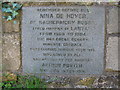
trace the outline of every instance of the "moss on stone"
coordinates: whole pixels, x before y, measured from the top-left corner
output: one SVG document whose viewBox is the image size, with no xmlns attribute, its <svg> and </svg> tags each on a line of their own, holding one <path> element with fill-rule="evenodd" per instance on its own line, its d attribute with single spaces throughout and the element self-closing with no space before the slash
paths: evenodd
<svg viewBox="0 0 120 90">
<path fill-rule="evenodd" d="M 109 72 L 119 72 L 119 71 L 111 69 L 107 69 L 104 71 Z"/>
<path fill-rule="evenodd" d="M 50 5 L 57 6 L 67 6 L 80 5 L 89 6 L 94 4 L 91 2 L 76 2 L 78 3 L 72 2 L 42 2 L 38 3 L 34 2 L 29 2 L 27 3 L 23 3 L 23 7 L 34 6 L 52 6 Z"/>
<path fill-rule="evenodd" d="M 96 78 L 94 77 L 88 77 L 90 78 L 86 78 L 82 80 L 81 80 L 75 84 L 87 86 L 91 86 L 94 82 Z"/>
<path fill-rule="evenodd" d="M 50 88 L 58 88 L 59 87 L 60 88 L 67 87 L 68 84 L 63 83 L 59 83 L 53 82 L 47 85 L 49 89 Z"/>
<path fill-rule="evenodd" d="M 3 73 L 2 77 L 1 76 L 0 79 L 1 77 L 2 79 L 2 81 L 16 81 L 17 79 L 17 77 L 14 73 L 6 72 L 4 73 Z"/>
</svg>

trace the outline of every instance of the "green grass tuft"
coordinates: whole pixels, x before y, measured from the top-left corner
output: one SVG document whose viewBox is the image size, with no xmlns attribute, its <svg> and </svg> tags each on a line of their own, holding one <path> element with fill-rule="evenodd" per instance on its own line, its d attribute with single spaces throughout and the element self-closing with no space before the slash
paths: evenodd
<svg viewBox="0 0 120 90">
<path fill-rule="evenodd" d="M 6 81 L 0 82 L 0 87 L 4 89 L 7 88 L 42 88 L 46 89 L 47 87 L 46 88 L 46 83 L 41 79 L 34 76 L 17 76 L 17 81 Z"/>
</svg>

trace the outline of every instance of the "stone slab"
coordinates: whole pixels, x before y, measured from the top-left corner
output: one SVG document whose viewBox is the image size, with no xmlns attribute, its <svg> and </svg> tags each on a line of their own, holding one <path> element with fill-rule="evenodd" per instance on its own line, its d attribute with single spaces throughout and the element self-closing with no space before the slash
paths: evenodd
<svg viewBox="0 0 120 90">
<path fill-rule="evenodd" d="M 4 32 L 10 32 L 8 33 L 13 32 L 19 32 L 20 31 L 20 27 L 19 29 L 20 25 L 20 23 L 17 19 L 15 24 L 14 21 L 8 21 L 4 20 L 3 23 L 3 28 Z"/>
<path fill-rule="evenodd" d="M 4 34 L 3 39 L 3 71 L 8 71 L 6 70 L 13 71 L 18 70 L 20 66 L 21 61 L 20 60 L 20 35 L 18 34 Z"/>
<path fill-rule="evenodd" d="M 86 8 L 88 7 L 83 6 L 79 7 L 78 6 L 70 7 L 71 6 L 65 7 L 66 6 L 62 7 L 23 7 L 22 28 L 22 58 L 23 72 L 30 73 L 38 73 L 59 74 L 67 74 L 72 75 L 77 74 L 75 75 L 84 74 L 101 74 L 103 73 L 104 61 L 104 36 L 105 32 L 104 28 L 105 16 L 105 11 L 104 7 L 95 6 Z M 73 16 L 75 14 L 78 16 Z"/>
<path fill-rule="evenodd" d="M 116 37 L 109 37 L 108 41 L 107 50 L 106 64 L 106 70 L 112 70 L 119 71 L 120 69 L 120 65 L 119 67 L 120 63 L 119 52 L 120 52 L 119 47 L 120 38 Z"/>
<path fill-rule="evenodd" d="M 118 24 L 118 18 L 119 20 L 118 11 L 118 7 L 116 6 L 112 6 L 108 7 L 107 11 L 108 9 L 107 23 L 108 21 L 107 26 L 107 31 L 109 34 L 114 33 L 120 33 L 120 30 L 118 30 L 119 25 Z"/>
</svg>

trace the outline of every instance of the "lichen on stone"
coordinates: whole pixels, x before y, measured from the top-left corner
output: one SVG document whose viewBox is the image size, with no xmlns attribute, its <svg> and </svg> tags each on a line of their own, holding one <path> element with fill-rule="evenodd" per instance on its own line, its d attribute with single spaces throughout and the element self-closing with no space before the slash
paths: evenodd
<svg viewBox="0 0 120 90">
<path fill-rule="evenodd" d="M 96 78 L 94 77 L 88 77 L 90 78 L 85 78 L 76 83 L 78 85 L 91 86 L 94 82 Z"/>
</svg>

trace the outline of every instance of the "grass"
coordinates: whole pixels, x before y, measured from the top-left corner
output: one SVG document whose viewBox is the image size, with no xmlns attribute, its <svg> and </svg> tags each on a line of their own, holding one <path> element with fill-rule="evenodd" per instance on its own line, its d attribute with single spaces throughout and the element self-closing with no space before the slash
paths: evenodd
<svg viewBox="0 0 120 90">
<path fill-rule="evenodd" d="M 0 82 L 0 87 L 4 89 L 9 88 L 44 88 L 42 89 L 46 90 L 47 86 L 46 88 L 46 83 L 41 79 L 34 76 L 17 76 L 17 80 L 15 81 L 6 81 Z"/>
</svg>

